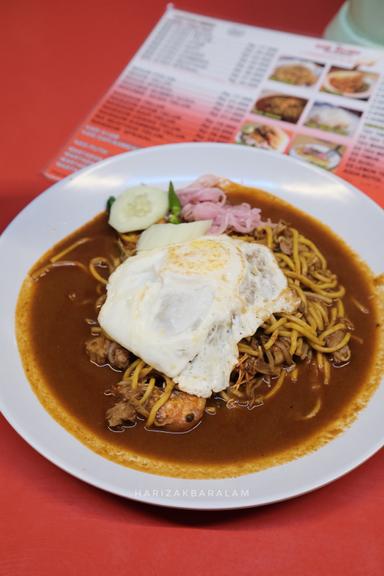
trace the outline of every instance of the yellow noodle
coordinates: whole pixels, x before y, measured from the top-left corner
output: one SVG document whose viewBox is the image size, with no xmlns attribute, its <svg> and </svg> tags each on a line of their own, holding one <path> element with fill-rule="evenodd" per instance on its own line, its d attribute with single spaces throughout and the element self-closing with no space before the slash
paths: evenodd
<svg viewBox="0 0 384 576">
<path fill-rule="evenodd" d="M 344 296 L 345 292 L 344 287 L 340 286 L 338 290 L 334 292 L 327 292 L 321 288 L 314 282 L 302 275 L 295 272 L 285 270 L 284 272 L 286 276 L 299 280 L 303 284 L 308 287 L 316 293 L 324 296 L 328 298 L 338 298 Z"/>
<path fill-rule="evenodd" d="M 296 383 L 298 381 L 298 377 L 299 371 L 297 367 L 290 373 L 291 382 Z"/>
<path fill-rule="evenodd" d="M 294 271 L 295 270 L 295 266 L 291 258 L 287 255 L 283 253 L 275 253 L 275 257 L 276 256 L 278 260 L 282 260 L 287 264 L 289 268 Z"/>
<path fill-rule="evenodd" d="M 320 345 L 322 344 L 322 342 L 315 334 L 314 336 L 313 330 L 308 327 L 304 327 L 296 322 L 287 322 L 286 327 L 295 329 L 298 332 L 304 336 L 313 343 Z"/>
<path fill-rule="evenodd" d="M 139 376 L 142 368 L 143 368 L 144 364 L 144 362 L 143 360 L 139 360 L 139 361 L 135 368 L 133 372 L 131 385 L 132 389 L 136 389 L 138 385 Z"/>
<path fill-rule="evenodd" d="M 286 317 L 282 317 L 267 328 L 265 330 L 266 333 L 268 334 L 275 331 L 276 330 L 288 321 Z"/>
<path fill-rule="evenodd" d="M 344 347 L 349 342 L 350 338 L 350 334 L 348 332 L 344 337 L 341 342 L 333 347 L 328 347 L 319 345 L 315 343 L 312 344 L 312 346 L 315 350 L 326 353 L 332 353 Z"/>
<path fill-rule="evenodd" d="M 343 323 L 339 323 L 335 325 L 334 325 L 326 330 L 322 333 L 319 335 L 320 339 L 324 340 L 325 338 L 338 330 L 345 330 L 345 326 Z"/>
<path fill-rule="evenodd" d="M 310 312 L 308 313 L 307 314 L 307 319 L 308 323 L 313 330 L 315 332 L 316 332 L 318 327 L 317 324 L 316 320 Z"/>
<path fill-rule="evenodd" d="M 272 354 L 269 350 L 266 350 L 265 353 L 266 357 L 267 355 L 268 362 L 272 370 L 275 368 L 275 363 L 274 358 Z"/>
<path fill-rule="evenodd" d="M 320 396 L 318 396 L 316 400 L 316 402 L 313 408 L 309 413 L 304 416 L 303 416 L 298 420 L 307 420 L 312 418 L 316 416 L 320 410 L 321 409 L 322 401 Z"/>
<path fill-rule="evenodd" d="M 88 237 L 84 237 L 75 242 L 65 249 L 51 258 L 49 261 L 53 263 L 59 260 L 64 256 L 75 249 L 79 246 L 83 244 L 92 240 L 92 238 Z"/>
<path fill-rule="evenodd" d="M 330 364 L 327 359 L 328 358 L 324 357 L 324 385 L 329 385 L 330 381 Z"/>
<path fill-rule="evenodd" d="M 306 322 L 300 318 L 291 314 L 284 314 L 284 317 L 288 320 L 292 322 L 295 322 L 300 325 L 304 328 L 311 330 L 311 329 L 310 325 Z M 315 330 L 312 330 L 313 331 L 313 335 L 316 336 Z"/>
<path fill-rule="evenodd" d="M 243 343 L 239 343 L 238 348 L 240 352 L 248 354 L 251 356 L 253 356 L 257 357 L 260 355 L 258 351 Z"/>
<path fill-rule="evenodd" d="M 322 353 L 317 351 L 316 356 L 317 363 L 319 370 L 322 370 L 324 365 L 324 357 Z"/>
<path fill-rule="evenodd" d="M 346 291 L 345 292 L 345 288 L 342 286 L 340 286 L 338 290 L 333 292 L 326 292 L 327 296 L 329 296 L 334 299 L 336 298 L 340 298 L 344 296 Z"/>
<path fill-rule="evenodd" d="M 316 321 L 316 324 L 320 331 L 324 330 L 324 324 L 322 315 L 319 313 L 318 308 L 313 304 L 315 303 L 311 303 L 309 306 L 309 311 L 312 316 Z"/>
<path fill-rule="evenodd" d="M 312 301 L 312 306 L 318 311 L 323 320 L 323 325 L 326 324 L 328 324 L 329 319 L 328 316 L 327 309 L 318 302 L 314 301 L 313 303 Z"/>
<path fill-rule="evenodd" d="M 292 334 L 291 330 L 286 330 L 283 329 L 279 330 L 279 335 L 291 339 L 291 332 Z"/>
<path fill-rule="evenodd" d="M 277 380 L 275 385 L 273 387 L 267 394 L 263 396 L 263 401 L 268 400 L 275 396 L 282 386 L 283 383 L 286 375 L 286 371 L 282 370 Z"/>
<path fill-rule="evenodd" d="M 309 267 L 311 267 L 314 262 L 318 260 L 318 258 L 316 254 L 312 252 L 305 250 L 304 250 L 301 245 L 300 254 L 301 256 L 306 259 L 308 268 Z"/>
<path fill-rule="evenodd" d="M 333 326 L 337 318 L 337 309 L 333 307 L 330 312 L 330 318 L 328 326 L 329 327 Z"/>
<path fill-rule="evenodd" d="M 153 372 L 153 368 L 151 366 L 147 365 L 141 370 L 140 377 L 141 379 L 145 379 L 152 370 Z"/>
<path fill-rule="evenodd" d="M 300 255 L 300 257 L 299 257 L 302 274 L 305 276 L 307 273 L 308 272 L 308 268 L 307 259 Z"/>
<path fill-rule="evenodd" d="M 314 253 L 316 254 L 320 261 L 322 265 L 322 268 L 325 269 L 327 268 L 327 264 L 326 260 L 322 254 L 314 243 L 301 235 L 299 237 L 300 244 L 301 243 L 311 248 Z"/>
<path fill-rule="evenodd" d="M 303 290 L 298 285 L 293 283 L 291 279 L 289 279 L 288 283 L 289 287 L 294 289 L 294 290 L 298 295 L 300 299 L 304 305 L 304 309 L 307 310 L 308 304 L 307 297 Z"/>
<path fill-rule="evenodd" d="M 65 261 L 61 260 L 63 261 L 52 262 L 46 265 L 34 272 L 31 276 L 33 280 L 37 280 L 46 274 L 53 269 L 63 267 L 78 267 L 84 271 L 84 272 L 88 273 L 88 270 L 85 265 L 78 261 L 73 261 L 71 260 Z"/>
<path fill-rule="evenodd" d="M 264 344 L 264 349 L 267 350 L 268 350 L 273 346 L 277 339 L 279 335 L 279 331 L 277 330 L 275 330 L 272 334 L 268 341 Z"/>
<path fill-rule="evenodd" d="M 292 255 L 293 261 L 295 265 L 295 270 L 298 275 L 300 275 L 301 271 L 298 241 L 299 235 L 297 231 L 298 230 L 292 229 L 293 249 L 293 253 Z"/>
<path fill-rule="evenodd" d="M 322 295 L 307 291 L 308 290 L 303 290 L 303 292 L 305 295 L 311 299 L 312 299 L 324 302 L 328 304 L 331 304 L 332 302 L 332 298 L 327 296 Z"/>
<path fill-rule="evenodd" d="M 336 304 L 338 316 L 340 317 L 344 317 L 345 315 L 345 311 L 343 302 L 339 299 Z"/>
<path fill-rule="evenodd" d="M 155 386 L 155 378 L 151 377 L 153 378 L 150 378 L 147 388 L 143 396 L 140 400 L 141 405 L 142 404 L 145 404 L 146 401 L 150 396 Z"/>
<path fill-rule="evenodd" d="M 101 275 L 97 270 L 97 265 L 98 267 L 101 263 L 105 264 L 108 268 L 109 273 L 111 273 L 111 265 L 107 258 L 101 257 L 96 257 L 91 259 L 89 263 L 89 269 L 91 273 L 97 281 L 105 285 L 107 285 L 108 282 L 106 278 Z"/>
<path fill-rule="evenodd" d="M 90 267 L 90 271 L 91 273 L 97 281 L 105 285 L 107 285 L 107 280 L 102 277 L 95 269 Z"/>
<path fill-rule="evenodd" d="M 127 380 L 130 378 L 131 374 L 134 370 L 141 360 L 140 359 L 136 359 L 136 360 L 130 364 L 124 373 L 123 377 L 122 379 L 126 381 Z"/>
<path fill-rule="evenodd" d="M 351 297 L 351 300 L 354 305 L 363 313 L 365 314 L 369 314 L 369 309 L 362 304 L 361 304 L 359 300 L 358 301 L 355 297 Z"/>
<path fill-rule="evenodd" d="M 157 402 L 155 402 L 149 414 L 148 418 L 146 422 L 146 426 L 149 427 L 154 423 L 158 410 L 167 402 L 173 390 L 175 383 L 169 378 L 165 377 L 166 382 L 166 386 L 163 393 Z"/>
<path fill-rule="evenodd" d="M 326 276 L 317 271 L 313 271 L 312 274 L 312 276 L 321 281 L 326 283 L 330 281 L 337 280 L 335 275 L 333 274 L 329 277 Z"/>
<path fill-rule="evenodd" d="M 295 354 L 297 343 L 298 333 L 296 330 L 292 330 L 291 336 L 291 340 L 289 352 L 290 352 L 291 356 Z"/>
<path fill-rule="evenodd" d="M 266 233 L 266 237 L 267 243 L 268 248 L 272 249 L 273 245 L 273 240 L 271 227 L 267 225 L 262 227 L 264 229 Z"/>
<path fill-rule="evenodd" d="M 323 290 L 327 290 L 331 288 L 333 288 L 337 286 L 337 280 L 334 280 L 323 283 L 320 283 L 317 285 L 319 289 Z"/>
</svg>

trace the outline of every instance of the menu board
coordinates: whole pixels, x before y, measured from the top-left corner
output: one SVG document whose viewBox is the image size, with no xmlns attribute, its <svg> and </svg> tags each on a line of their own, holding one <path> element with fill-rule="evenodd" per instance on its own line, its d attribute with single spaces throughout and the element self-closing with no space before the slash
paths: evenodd
<svg viewBox="0 0 384 576">
<path fill-rule="evenodd" d="M 170 6 L 139 50 L 116 81 L 44 173 L 52 179 L 59 179 L 81 168 L 112 155 L 142 147 L 173 142 L 216 141 L 266 149 L 308 162 L 341 176 L 384 205 L 384 51 L 367 49 L 356 46 L 334 43 L 327 40 L 289 34 L 211 18 L 175 9 Z"/>
</svg>

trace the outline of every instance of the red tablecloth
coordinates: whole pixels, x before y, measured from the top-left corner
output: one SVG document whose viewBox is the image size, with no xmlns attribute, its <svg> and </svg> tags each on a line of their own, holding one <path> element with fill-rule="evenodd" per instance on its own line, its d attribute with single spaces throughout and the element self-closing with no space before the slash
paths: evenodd
<svg viewBox="0 0 384 576">
<path fill-rule="evenodd" d="M 1 424 L 1 504 L 0 573 L 9 576 L 141 574 L 260 574 L 264 576 L 282 574 L 322 575 L 382 575 L 384 571 L 384 464 L 382 452 L 345 477 L 314 493 L 283 503 L 246 511 L 216 513 L 180 511 L 146 506 L 104 493 L 64 473 L 33 450 L 2 419 Z M 1 227 L 5 226 L 24 205 L 49 185 L 40 172 L 126 64 L 163 12 L 166 4 L 160 0 L 142 0 L 136 3 L 120 0 L 35 0 L 0 2 L 0 51 L 3 67 L 1 91 L 0 160 Z M 176 7 L 242 22 L 296 32 L 319 35 L 340 4 L 340 0 L 290 0 L 251 1 L 183 0 Z"/>
</svg>

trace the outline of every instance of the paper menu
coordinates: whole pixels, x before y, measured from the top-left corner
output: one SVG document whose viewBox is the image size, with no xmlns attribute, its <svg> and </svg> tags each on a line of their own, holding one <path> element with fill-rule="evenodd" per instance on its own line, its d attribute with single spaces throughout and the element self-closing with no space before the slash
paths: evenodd
<svg viewBox="0 0 384 576">
<path fill-rule="evenodd" d="M 45 172 L 49 178 L 59 179 L 83 167 L 112 155 L 137 148 L 171 142 L 206 141 L 227 142 L 272 150 L 276 153 L 284 153 L 329 170 L 351 182 L 384 206 L 384 52 L 329 42 L 325 40 L 289 34 L 206 17 L 169 7 L 152 32 L 120 76 Z"/>
</svg>

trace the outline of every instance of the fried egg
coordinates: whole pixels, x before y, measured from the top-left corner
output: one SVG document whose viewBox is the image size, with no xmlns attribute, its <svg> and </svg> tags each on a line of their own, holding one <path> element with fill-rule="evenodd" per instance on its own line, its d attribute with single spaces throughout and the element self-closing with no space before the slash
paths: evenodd
<svg viewBox="0 0 384 576">
<path fill-rule="evenodd" d="M 244 242 L 225 235 L 208 236 L 158 249 L 149 250 L 127 259 L 110 276 L 107 288 L 107 298 L 99 313 L 99 322 L 103 330 L 115 341 L 176 382 L 180 390 L 205 398 L 228 387 L 231 372 L 236 364 L 238 357 L 237 343 L 244 337 L 252 335 L 268 316 L 277 312 L 292 312 L 296 306 L 296 301 L 270 249 L 260 244 Z"/>
</svg>

